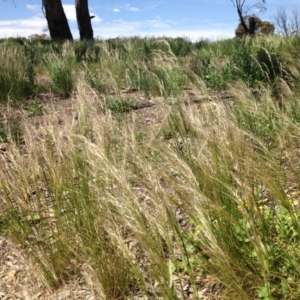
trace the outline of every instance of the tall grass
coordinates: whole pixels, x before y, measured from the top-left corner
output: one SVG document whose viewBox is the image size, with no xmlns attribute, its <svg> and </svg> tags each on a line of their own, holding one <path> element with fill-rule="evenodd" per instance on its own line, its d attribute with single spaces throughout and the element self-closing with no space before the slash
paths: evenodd
<svg viewBox="0 0 300 300">
<path fill-rule="evenodd" d="M 31 95 L 34 89 L 32 79 L 32 72 L 29 72 L 31 65 L 31 61 L 28 60 L 23 49 L 19 46 L 10 46 L 5 43 L 0 45 L 0 62 L 1 66 L 0 71 L 0 101 L 5 103 L 9 101 L 13 103 L 19 102 L 20 100 L 24 100 Z"/>
<path fill-rule="evenodd" d="M 253 39 L 245 39 L 230 41 L 222 41 L 209 44 L 205 44 L 197 50 L 191 60 L 191 67 L 194 72 L 203 78 L 209 87 L 215 89 L 224 89 L 229 84 L 237 80 L 243 80 L 248 86 L 253 88 L 258 87 L 262 84 L 268 84 L 272 86 L 273 92 L 279 93 L 282 80 L 288 84 L 293 84 L 293 80 L 298 77 L 298 56 L 296 53 L 290 54 L 288 43 L 283 41 L 280 37 L 267 37 L 259 38 Z M 294 61 L 294 68 L 289 62 Z"/>
<path fill-rule="evenodd" d="M 53 53 L 45 57 L 46 67 L 51 78 L 54 91 L 63 93 L 64 95 L 69 96 L 74 86 L 73 83 L 73 76 L 72 71 L 75 67 L 74 48 L 71 43 L 65 43 L 62 47 L 61 55 L 57 55 Z"/>
<path fill-rule="evenodd" d="M 279 56 L 276 46 L 284 53 L 286 47 L 275 39 L 268 40 L 273 50 L 257 40 L 233 41 L 235 49 L 240 44 L 240 52 L 222 58 L 232 47 L 229 41 L 212 44 L 195 45 L 195 52 L 190 50 L 191 45 L 184 40 L 141 40 L 136 38 L 101 41 L 102 55 L 77 64 L 76 58 L 85 56 L 85 47 L 77 56 L 72 45 L 66 44 L 58 55 L 52 53 L 51 61 L 60 63 L 77 78 L 72 77 L 74 111 L 47 116 L 39 128 L 28 119 L 21 120 L 23 148 L 11 138 L 9 132 L 1 135 L 12 142 L 5 161 L 5 172 L 0 172 L 0 233 L 23 245 L 31 259 L 35 261 L 43 279 L 49 287 L 57 288 L 75 277 L 80 277 L 92 288 L 99 299 L 130 299 L 137 295 L 167 299 L 201 299 L 206 278 L 221 283 L 217 295 L 226 299 L 300 299 L 299 228 L 299 95 L 294 88 L 297 84 L 297 63 L 293 72 L 286 65 L 292 59 L 297 61 L 297 56 Z M 137 115 L 121 92 L 122 88 L 136 89 L 151 96 L 160 96 L 161 122 L 154 127 L 141 130 L 136 121 Z M 214 89 L 226 88 L 231 96 L 231 102 L 188 103 L 182 87 L 198 88 L 197 81 L 203 88 Z M 279 105 L 273 85 L 279 81 L 286 85 L 286 101 Z M 243 52 L 253 56 L 253 74 L 246 73 L 241 60 Z M 206 76 L 214 74 L 226 66 L 232 75 L 220 75 L 221 81 L 216 84 Z M 184 45 L 183 52 L 178 51 L 180 42 Z M 49 71 L 54 85 L 55 76 Z M 253 88 L 257 83 L 258 89 L 255 94 Z M 224 65 L 216 64 L 223 58 Z M 186 53 L 190 57 L 177 57 Z M 57 119 L 64 119 L 63 126 Z M 250 85 L 249 77 L 255 77 Z M 56 88 L 65 92 L 64 87 Z M 245 74 L 244 78 L 235 74 Z"/>
<path fill-rule="evenodd" d="M 70 276 L 81 272 L 83 265 L 88 265 L 90 270 L 89 276 L 98 282 L 98 294 L 109 299 L 128 296 L 131 292 L 139 290 L 147 294 L 146 282 L 152 286 L 154 293 L 172 299 L 184 294 L 184 290 L 175 289 L 172 274 L 177 273 L 180 279 L 185 269 L 196 292 L 197 286 L 193 278 L 204 272 L 217 277 L 228 289 L 228 293 L 241 298 L 249 298 L 261 295 L 296 299 L 300 296 L 297 290 L 299 271 L 298 256 L 299 228 L 297 207 L 288 186 L 289 180 L 296 184 L 299 174 L 295 165 L 292 174 L 286 173 L 290 162 L 286 161 L 283 168 L 274 158 L 263 136 L 249 125 L 253 120 L 263 126 L 270 107 L 254 106 L 251 99 L 246 99 L 252 114 L 241 114 L 245 107 L 228 108 L 216 105 L 214 113 L 204 111 L 205 118 L 195 109 L 180 104 L 165 108 L 165 120 L 161 128 L 161 134 L 167 130 L 172 134 L 162 140 L 160 134 L 150 135 L 143 143 L 139 143 L 134 123 L 129 122 L 121 128 L 110 114 L 99 114 L 97 107 L 86 95 L 87 87 L 82 82 L 77 84 L 78 118 L 75 122 L 69 121 L 62 131 L 50 124 L 38 130 L 27 123 L 24 135 L 30 156 L 25 158 L 18 152 L 13 152 L 8 171 L 1 174 L 3 232 L 23 243 L 29 243 L 32 257 L 37 261 L 48 283 L 57 287 Z M 279 110 L 276 123 L 281 126 L 272 132 L 273 137 L 284 150 L 287 144 L 295 142 L 299 128 Z M 179 208 L 186 213 L 190 224 L 187 229 L 182 227 L 175 213 Z M 182 261 L 175 255 L 180 250 Z M 134 244 L 135 248 L 128 248 L 127 244 Z"/>
</svg>

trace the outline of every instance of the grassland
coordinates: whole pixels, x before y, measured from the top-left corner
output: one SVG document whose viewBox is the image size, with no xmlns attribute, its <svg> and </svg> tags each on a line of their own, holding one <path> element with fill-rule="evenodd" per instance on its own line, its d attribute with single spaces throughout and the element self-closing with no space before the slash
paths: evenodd
<svg viewBox="0 0 300 300">
<path fill-rule="evenodd" d="M 74 42 L 61 44 L 44 41 L 5 40 L 0 43 L 0 96 L 1 108 L 0 131 L 0 235 L 21 246 L 47 290 L 59 289 L 75 279 L 81 280 L 97 299 L 300 299 L 300 293 L 300 78 L 300 37 L 282 38 L 274 37 L 192 43 L 186 39 L 154 38 L 121 38 L 91 43 Z"/>
</svg>

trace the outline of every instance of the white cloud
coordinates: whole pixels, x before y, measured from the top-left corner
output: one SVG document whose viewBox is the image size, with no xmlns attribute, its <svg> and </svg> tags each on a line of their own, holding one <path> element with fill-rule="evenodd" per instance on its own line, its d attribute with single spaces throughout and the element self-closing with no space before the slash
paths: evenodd
<svg viewBox="0 0 300 300">
<path fill-rule="evenodd" d="M 133 12 L 137 12 L 141 10 L 140 9 L 136 7 L 133 7 L 128 4 L 123 8 L 125 9 Z"/>
<path fill-rule="evenodd" d="M 172 26 L 172 22 L 164 22 L 158 18 L 141 21 L 133 21 L 131 22 L 120 19 L 114 22 L 110 23 L 102 23 L 101 26 L 94 26 L 94 36 L 97 37 L 107 39 L 107 38 L 124 37 L 136 36 L 145 37 L 165 37 L 163 36 L 172 37 L 187 37 L 193 41 L 197 41 L 203 38 L 211 39 L 214 40 L 228 38 L 232 38 L 234 35 L 234 29 L 229 26 L 223 24 L 221 28 L 214 27 L 212 24 L 208 24 L 207 28 L 193 29 L 181 29 L 179 23 L 179 26 Z"/>
<path fill-rule="evenodd" d="M 96 15 L 95 14 L 95 18 L 92 19 L 92 24 L 95 23 L 99 23 L 103 21 L 104 20 L 100 18 Z M 92 15 L 94 16 L 93 13 Z"/>
<path fill-rule="evenodd" d="M 131 6 L 132 5 L 126 4 L 125 6 L 121 6 L 121 10 L 122 9 L 133 12 L 139 12 L 140 10 L 139 8 Z M 119 12 L 122 11 L 118 8 L 115 8 L 114 7 L 113 12 Z"/>
<path fill-rule="evenodd" d="M 148 6 L 147 9 L 153 10 L 151 9 L 157 9 L 155 8 L 159 6 L 157 5 L 150 5 L 152 6 Z"/>
<path fill-rule="evenodd" d="M 15 36 L 21 36 L 28 37 L 29 35 L 36 34 L 41 34 L 47 26 L 47 24 L 45 18 L 37 17 L 32 17 L 34 18 L 26 19 L 20 19 L 14 20 L 0 21 L 0 38 L 3 38 Z"/>
<path fill-rule="evenodd" d="M 41 6 L 37 5 L 33 5 L 27 4 L 26 7 L 26 9 L 30 10 L 36 13 L 39 12 L 41 12 Z"/>
<path fill-rule="evenodd" d="M 67 19 L 72 22 L 72 21 L 76 21 L 76 14 L 75 7 L 74 5 L 64 4 L 63 3 L 63 8 L 65 12 Z"/>
<path fill-rule="evenodd" d="M 130 7 L 127 9 L 133 12 L 137 12 L 141 10 L 140 9 L 135 7 Z"/>
<path fill-rule="evenodd" d="M 35 28 L 40 28 L 42 23 L 44 25 L 46 24 L 46 20 L 43 18 L 38 17 L 34 17 L 30 19 L 22 19 L 14 20 L 0 21 L 0 26 L 7 27 L 12 27 L 16 26 L 16 27 Z"/>
<path fill-rule="evenodd" d="M 163 29 L 170 28 L 170 24 L 161 20 L 160 18 L 158 18 L 151 20 L 147 20 L 143 22 L 142 27 L 147 28 Z"/>
</svg>

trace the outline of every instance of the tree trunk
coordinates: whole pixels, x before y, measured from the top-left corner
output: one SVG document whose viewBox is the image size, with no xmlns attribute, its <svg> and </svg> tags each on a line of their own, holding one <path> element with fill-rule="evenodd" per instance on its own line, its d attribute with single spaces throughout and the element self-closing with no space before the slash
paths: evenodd
<svg viewBox="0 0 300 300">
<path fill-rule="evenodd" d="M 79 30 L 80 36 L 80 40 L 92 40 L 94 39 L 93 35 L 93 31 L 91 23 L 91 18 L 92 18 L 89 13 L 88 2 L 88 0 L 76 0 L 76 10 L 77 22 Z"/>
<path fill-rule="evenodd" d="M 250 35 L 254 35 L 255 34 L 256 26 L 256 19 L 252 16 L 250 17 L 249 18 L 249 33 Z"/>
<path fill-rule="evenodd" d="M 45 16 L 47 21 L 50 34 L 51 38 L 55 40 L 73 40 L 72 34 L 70 30 L 68 22 L 64 11 L 63 8 L 61 0 L 42 0 L 43 7 Z"/>
<path fill-rule="evenodd" d="M 247 36 L 249 34 L 249 30 L 245 22 L 245 20 L 243 16 L 242 10 L 238 7 L 237 6 L 238 17 L 239 15 L 240 22 Z"/>
</svg>

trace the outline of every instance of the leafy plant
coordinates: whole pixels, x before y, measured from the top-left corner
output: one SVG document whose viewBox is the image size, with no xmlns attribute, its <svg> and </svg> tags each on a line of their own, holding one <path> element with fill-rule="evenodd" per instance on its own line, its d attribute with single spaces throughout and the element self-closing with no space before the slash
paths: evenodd
<svg viewBox="0 0 300 300">
<path fill-rule="evenodd" d="M 43 105 L 40 103 L 39 102 L 37 98 L 35 98 L 33 103 L 31 104 L 33 105 L 28 106 L 27 109 L 29 116 L 35 116 L 42 115 L 43 113 Z"/>
</svg>

